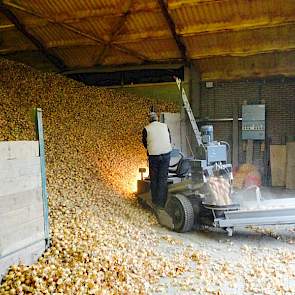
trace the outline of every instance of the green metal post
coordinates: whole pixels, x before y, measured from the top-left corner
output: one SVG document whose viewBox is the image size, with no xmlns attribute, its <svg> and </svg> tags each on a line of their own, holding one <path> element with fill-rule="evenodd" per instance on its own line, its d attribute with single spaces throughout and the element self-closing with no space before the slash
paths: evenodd
<svg viewBox="0 0 295 295">
<path fill-rule="evenodd" d="M 43 128 L 42 115 L 42 111 L 40 108 L 36 108 L 34 113 L 35 113 L 36 134 L 39 144 L 40 163 L 41 165 L 41 174 L 42 192 L 43 206 L 44 222 L 45 244 L 46 249 L 49 247 L 50 243 L 49 227 L 48 208 L 48 197 L 46 185 L 46 171 L 45 152 L 44 135 Z"/>
</svg>

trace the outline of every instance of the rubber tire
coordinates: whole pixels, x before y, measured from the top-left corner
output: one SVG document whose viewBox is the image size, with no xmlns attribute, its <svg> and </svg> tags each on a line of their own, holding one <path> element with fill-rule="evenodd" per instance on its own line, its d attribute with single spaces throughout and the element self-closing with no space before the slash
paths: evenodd
<svg viewBox="0 0 295 295">
<path fill-rule="evenodd" d="M 182 232 L 180 233 L 191 231 L 194 225 L 194 213 L 192 205 L 187 197 L 184 196 L 180 194 L 176 194 L 170 196 L 165 207 L 167 212 L 173 219 L 174 226 L 174 230 L 177 232 Z"/>
</svg>

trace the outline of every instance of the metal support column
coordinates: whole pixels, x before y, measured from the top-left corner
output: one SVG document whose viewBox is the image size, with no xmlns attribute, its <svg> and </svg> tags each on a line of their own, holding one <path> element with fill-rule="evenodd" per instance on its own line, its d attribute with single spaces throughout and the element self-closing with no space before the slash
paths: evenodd
<svg viewBox="0 0 295 295">
<path fill-rule="evenodd" d="M 45 153 L 44 134 L 43 130 L 42 111 L 40 108 L 36 108 L 34 113 L 35 113 L 36 134 L 39 144 L 39 149 L 41 169 L 41 173 L 42 193 L 43 205 L 44 223 L 45 245 L 46 249 L 49 247 L 50 243 L 49 227 L 48 210 L 48 197 L 46 183 L 46 172 Z"/>
<path fill-rule="evenodd" d="M 239 132 L 238 123 L 239 125 L 238 119 L 239 121 L 238 114 L 238 106 L 236 102 L 234 102 L 233 107 L 233 115 L 232 134 L 232 164 L 234 169 L 237 169 L 239 165 Z"/>
</svg>

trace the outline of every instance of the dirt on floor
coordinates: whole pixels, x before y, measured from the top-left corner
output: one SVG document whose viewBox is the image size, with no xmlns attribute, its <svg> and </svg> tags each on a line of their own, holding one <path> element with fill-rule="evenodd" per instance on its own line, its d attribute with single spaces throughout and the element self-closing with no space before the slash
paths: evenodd
<svg viewBox="0 0 295 295">
<path fill-rule="evenodd" d="M 158 235 L 162 235 L 159 246 L 166 255 L 184 255 L 188 259 L 186 273 L 174 279 L 163 279 L 155 289 L 154 294 L 295 294 L 295 227 L 291 225 L 261 226 L 252 226 L 236 228 L 232 237 L 228 237 L 226 232 L 220 229 L 205 227 L 198 231 L 182 234 L 169 231 L 155 224 L 154 228 Z M 263 199 L 295 198 L 295 191 L 290 190 L 263 188 L 261 192 Z"/>
<path fill-rule="evenodd" d="M 153 228 L 160 241 L 157 247 L 162 251 L 163 255 L 172 256 L 183 255 L 186 262 L 186 271 L 180 276 L 173 278 L 164 278 L 157 284 L 152 287 L 152 294 L 275 294 L 295 294 L 295 226 L 275 226 L 236 228 L 233 236 L 229 238 L 223 230 L 204 228 L 199 231 L 182 234 L 169 231 L 156 224 Z"/>
</svg>

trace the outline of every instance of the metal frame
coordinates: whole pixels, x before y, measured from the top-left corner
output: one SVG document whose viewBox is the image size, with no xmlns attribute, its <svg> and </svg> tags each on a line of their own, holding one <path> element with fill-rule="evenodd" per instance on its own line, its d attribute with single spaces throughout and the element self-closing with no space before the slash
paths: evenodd
<svg viewBox="0 0 295 295">
<path fill-rule="evenodd" d="M 280 208 L 259 210 L 255 210 L 243 211 L 239 210 L 230 212 L 225 212 L 225 218 L 216 218 L 213 223 L 218 227 L 232 227 L 236 226 L 257 225 L 265 225 L 288 224 L 295 224 L 295 207 L 293 208 Z"/>
<path fill-rule="evenodd" d="M 46 250 L 50 245 L 49 223 L 48 214 L 48 198 L 46 182 L 46 172 L 45 153 L 44 134 L 43 129 L 42 112 L 41 108 L 37 108 L 34 110 L 35 118 L 36 130 L 36 134 L 39 144 L 39 150 L 41 169 L 41 175 L 42 191 L 43 207 L 44 223 L 45 245 Z"/>
</svg>

